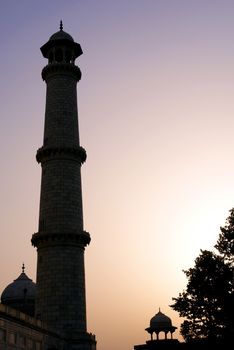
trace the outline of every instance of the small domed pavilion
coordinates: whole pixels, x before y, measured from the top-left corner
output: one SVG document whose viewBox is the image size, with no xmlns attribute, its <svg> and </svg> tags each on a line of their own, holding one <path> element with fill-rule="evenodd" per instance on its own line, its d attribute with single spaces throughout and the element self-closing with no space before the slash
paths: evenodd
<svg viewBox="0 0 234 350">
<path fill-rule="evenodd" d="M 165 336 L 165 339 L 167 339 L 167 334 L 170 333 L 171 337 L 172 340 L 173 338 L 173 334 L 177 328 L 177 327 L 172 326 L 172 322 L 170 318 L 161 312 L 159 307 L 159 311 L 150 321 L 150 327 L 146 328 L 146 330 L 151 336 L 151 340 L 154 340 L 153 337 L 154 332 L 156 335 L 156 340 L 159 340 L 159 334 L 160 332 L 164 332 Z"/>
</svg>

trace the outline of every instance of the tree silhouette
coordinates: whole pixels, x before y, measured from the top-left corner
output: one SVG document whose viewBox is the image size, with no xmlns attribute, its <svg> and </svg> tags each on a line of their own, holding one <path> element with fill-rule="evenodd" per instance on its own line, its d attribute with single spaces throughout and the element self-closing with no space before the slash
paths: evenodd
<svg viewBox="0 0 234 350">
<path fill-rule="evenodd" d="M 214 246 L 223 257 L 226 262 L 231 264 L 233 268 L 234 262 L 234 209 L 233 207 L 230 211 L 230 216 L 226 219 L 226 223 L 224 227 L 220 227 L 221 232 L 218 239 L 217 244 Z"/>
<path fill-rule="evenodd" d="M 202 339 L 210 340 L 227 340 L 234 336 L 234 209 L 230 209 L 230 217 L 227 218 L 225 226 L 220 228 L 220 234 L 215 248 L 218 252 L 202 250 L 199 256 L 195 259 L 195 263 L 194 267 L 184 271 L 188 280 L 186 289 L 176 298 L 171 299 L 175 302 L 171 306 L 174 310 L 179 312 L 180 316 L 186 318 L 181 325 L 180 331 L 186 342 Z"/>
</svg>

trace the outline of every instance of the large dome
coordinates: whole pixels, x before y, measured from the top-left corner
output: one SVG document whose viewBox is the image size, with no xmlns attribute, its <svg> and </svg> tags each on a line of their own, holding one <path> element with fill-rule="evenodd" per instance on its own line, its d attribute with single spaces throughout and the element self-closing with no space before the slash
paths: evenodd
<svg viewBox="0 0 234 350">
<path fill-rule="evenodd" d="M 22 272 L 17 279 L 16 279 L 6 287 L 3 291 L 1 296 L 1 300 L 2 304 L 8 305 L 13 307 L 23 312 L 30 314 L 34 313 L 35 296 L 36 290 L 36 284 L 25 274 L 24 270 L 24 266 L 23 264 Z"/>
<path fill-rule="evenodd" d="M 163 328 L 172 327 L 172 322 L 170 318 L 164 314 L 159 310 L 159 311 L 152 319 L 151 317 L 150 323 L 150 327 L 153 328 Z"/>
</svg>

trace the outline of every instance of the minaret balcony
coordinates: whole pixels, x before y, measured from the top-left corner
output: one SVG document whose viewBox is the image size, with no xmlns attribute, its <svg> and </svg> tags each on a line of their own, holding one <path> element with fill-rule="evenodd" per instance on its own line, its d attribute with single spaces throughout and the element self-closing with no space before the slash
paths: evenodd
<svg viewBox="0 0 234 350">
<path fill-rule="evenodd" d="M 42 74 L 42 79 L 46 82 L 48 78 L 52 76 L 59 75 L 61 76 L 61 74 L 69 75 L 75 77 L 78 82 L 81 78 L 81 71 L 79 67 L 75 65 L 70 63 L 60 62 L 52 62 L 54 63 L 50 63 L 44 67 L 41 74 Z"/>
<path fill-rule="evenodd" d="M 59 159 L 66 159 L 75 160 L 80 163 L 81 166 L 86 160 L 87 156 L 85 149 L 83 147 L 79 146 L 80 147 L 43 147 L 39 148 L 36 155 L 36 159 L 38 163 L 42 163 L 50 160 Z"/>
<path fill-rule="evenodd" d="M 85 231 L 80 232 L 68 233 L 59 233 L 51 232 L 53 233 L 40 231 L 38 232 L 33 234 L 32 237 L 31 242 L 33 246 L 38 248 L 40 247 L 47 246 L 45 247 L 52 246 L 59 246 L 57 245 L 66 246 L 66 245 L 70 246 L 74 245 L 83 248 L 90 243 L 91 239 L 89 233 Z"/>
</svg>

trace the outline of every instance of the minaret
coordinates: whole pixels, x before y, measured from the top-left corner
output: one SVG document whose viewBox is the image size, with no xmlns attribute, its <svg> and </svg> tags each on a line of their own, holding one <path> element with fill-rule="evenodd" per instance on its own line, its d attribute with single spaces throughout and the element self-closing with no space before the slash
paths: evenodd
<svg viewBox="0 0 234 350">
<path fill-rule="evenodd" d="M 83 53 L 80 44 L 76 43 L 70 35 L 63 31 L 63 26 L 61 21 L 59 31 L 52 35 L 47 43 L 41 47 L 42 55 L 48 59 L 48 64 L 42 69 L 42 78 L 47 86 L 43 146 L 38 149 L 36 158 L 42 169 L 39 222 L 39 230 L 32 237 L 32 243 L 37 249 L 38 256 L 37 267 L 37 287 L 35 316 L 45 322 L 61 336 L 69 340 L 70 344 L 69 349 L 86 349 L 95 348 L 95 341 L 93 336 L 87 333 L 86 324 L 85 278 L 84 259 L 85 246 L 90 243 L 90 236 L 83 228 L 82 194 L 81 185 L 81 165 L 86 161 L 86 151 L 80 146 L 79 137 L 77 102 L 77 95 L 76 86 L 81 77 L 81 71 L 75 64 L 75 59 Z"/>
</svg>

